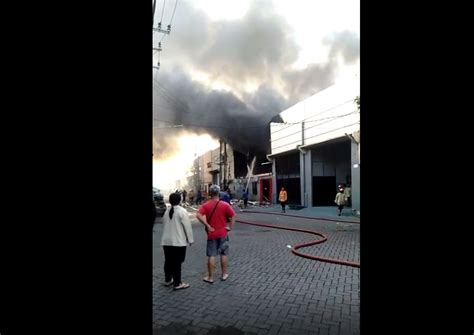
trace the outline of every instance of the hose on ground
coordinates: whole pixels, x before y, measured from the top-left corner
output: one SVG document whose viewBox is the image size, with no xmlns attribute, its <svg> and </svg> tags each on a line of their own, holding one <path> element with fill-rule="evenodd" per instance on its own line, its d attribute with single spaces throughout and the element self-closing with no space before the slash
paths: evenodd
<svg viewBox="0 0 474 335">
<path fill-rule="evenodd" d="M 322 237 L 322 239 L 312 241 L 305 243 L 298 244 L 291 247 L 292 253 L 300 257 L 325 262 L 353 267 L 360 268 L 360 263 L 351 261 L 330 258 L 305 254 L 301 252 L 297 251 L 298 249 L 322 243 L 327 241 L 328 239 L 325 235 L 319 232 L 303 229 L 273 225 L 244 221 L 240 220 L 236 220 L 236 222 L 251 225 L 286 230 L 308 233 Z M 308 217 L 292 215 L 282 215 L 285 216 L 291 216 L 301 218 L 318 220 L 337 221 L 332 219 L 323 219 Z M 268 214 L 276 214 L 274 213 L 244 211 L 247 213 Z M 355 223 L 359 222 L 344 221 L 338 221 L 340 222 Z"/>
</svg>

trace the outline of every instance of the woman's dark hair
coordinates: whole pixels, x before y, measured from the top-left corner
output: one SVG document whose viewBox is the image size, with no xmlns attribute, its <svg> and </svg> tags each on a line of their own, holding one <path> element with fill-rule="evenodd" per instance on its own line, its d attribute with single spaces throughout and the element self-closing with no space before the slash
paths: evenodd
<svg viewBox="0 0 474 335">
<path fill-rule="evenodd" d="M 171 220 L 174 212 L 174 208 L 173 206 L 179 205 L 181 198 L 180 194 L 176 193 L 171 193 L 169 197 L 169 201 L 172 207 L 169 213 L 169 217 Z"/>
</svg>

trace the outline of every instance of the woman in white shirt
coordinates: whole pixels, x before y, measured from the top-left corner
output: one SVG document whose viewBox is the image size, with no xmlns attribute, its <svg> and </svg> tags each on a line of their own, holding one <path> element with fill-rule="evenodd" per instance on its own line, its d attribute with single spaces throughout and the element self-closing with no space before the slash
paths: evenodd
<svg viewBox="0 0 474 335">
<path fill-rule="evenodd" d="M 161 242 L 164 250 L 165 260 L 164 268 L 165 274 L 165 286 L 169 286 L 173 285 L 174 290 L 178 290 L 188 288 L 190 284 L 181 282 L 181 266 L 185 259 L 187 245 L 191 246 L 194 241 L 192 228 L 187 211 L 179 205 L 182 196 L 176 193 L 172 193 L 169 198 L 171 205 L 166 211 L 163 218 L 164 227 Z"/>
</svg>

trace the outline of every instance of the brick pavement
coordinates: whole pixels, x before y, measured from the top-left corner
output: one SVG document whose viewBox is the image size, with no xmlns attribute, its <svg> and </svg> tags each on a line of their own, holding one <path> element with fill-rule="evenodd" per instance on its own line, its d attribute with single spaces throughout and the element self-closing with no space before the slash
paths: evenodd
<svg viewBox="0 0 474 335">
<path fill-rule="evenodd" d="M 359 334 L 359 279 L 360 269 L 301 258 L 291 253 L 287 246 L 319 238 L 310 234 L 246 225 L 238 223 L 230 235 L 229 278 L 226 282 L 219 281 L 220 267 L 216 271 L 215 283 L 211 285 L 201 281 L 206 274 L 205 235 L 202 225 L 194 221 L 193 226 L 195 241 L 194 246 L 188 247 L 182 273 L 183 280 L 191 284 L 191 288 L 181 291 L 174 291 L 159 284 L 164 281 L 163 266 L 163 251 L 159 244 L 162 228 L 160 223 L 155 225 L 153 264 L 153 325 L 156 334 L 280 334 Z M 304 253 L 359 262 L 359 224 L 354 224 L 307 220 L 279 215 L 263 215 L 238 212 L 238 219 L 248 221 L 316 230 L 328 235 L 328 241 L 322 244 L 300 249 Z"/>
</svg>

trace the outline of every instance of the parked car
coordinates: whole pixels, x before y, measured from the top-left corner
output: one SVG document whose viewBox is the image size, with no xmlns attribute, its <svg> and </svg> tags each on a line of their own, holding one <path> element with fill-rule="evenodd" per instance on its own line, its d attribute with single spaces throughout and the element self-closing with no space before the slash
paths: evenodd
<svg viewBox="0 0 474 335">
<path fill-rule="evenodd" d="M 165 202 L 164 201 L 164 197 L 158 189 L 154 188 L 153 189 L 153 198 L 155 203 L 157 215 L 159 217 L 163 217 L 167 207 Z"/>
</svg>

